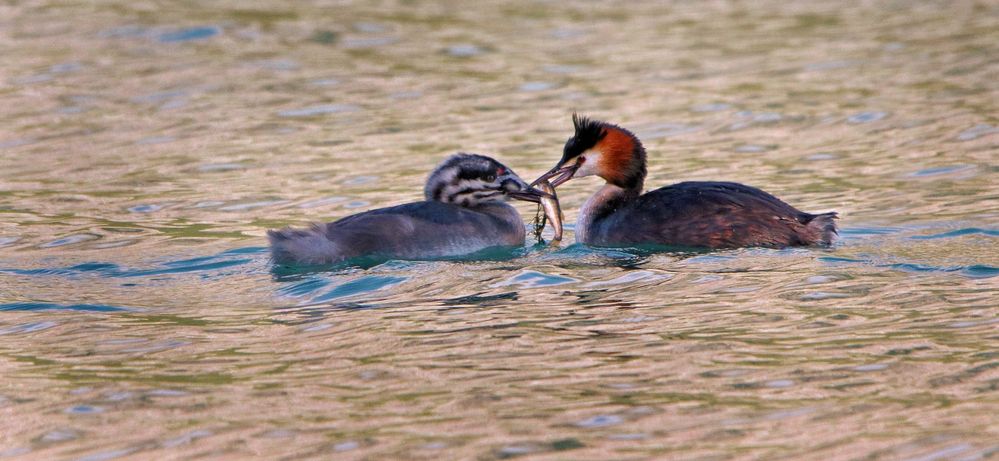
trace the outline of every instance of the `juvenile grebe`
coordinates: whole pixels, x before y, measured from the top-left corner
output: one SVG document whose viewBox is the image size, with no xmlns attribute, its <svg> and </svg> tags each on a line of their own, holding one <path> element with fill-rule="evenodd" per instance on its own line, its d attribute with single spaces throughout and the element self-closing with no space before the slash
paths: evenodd
<svg viewBox="0 0 999 461">
<path fill-rule="evenodd" d="M 778 247 L 830 244 L 837 231 L 834 220 L 838 216 L 835 212 L 812 214 L 800 211 L 771 195 L 753 187 L 731 182 L 682 182 L 642 194 L 643 183 L 646 175 L 646 153 L 640 141 L 633 133 L 619 126 L 574 115 L 573 120 L 575 134 L 565 144 L 562 158 L 553 169 L 534 182 L 549 181 L 556 187 L 572 178 L 596 175 L 607 181 L 582 207 L 575 230 L 577 242 L 600 246 L 619 246 L 633 244 L 656 244 L 691 247 L 728 248 L 753 246 Z"/>
<path fill-rule="evenodd" d="M 309 229 L 287 228 L 267 231 L 274 261 L 279 263 L 328 264 L 368 255 L 397 259 L 422 259 L 465 255 L 491 247 L 524 245 L 525 236 L 524 224 L 517 210 L 505 202 L 509 197 L 537 203 L 546 194 L 529 186 L 511 170 L 492 158 L 480 155 L 461 153 L 449 157 L 430 174 L 424 189 L 425 201 L 378 209 L 349 216 L 328 224 L 315 224 Z"/>
</svg>

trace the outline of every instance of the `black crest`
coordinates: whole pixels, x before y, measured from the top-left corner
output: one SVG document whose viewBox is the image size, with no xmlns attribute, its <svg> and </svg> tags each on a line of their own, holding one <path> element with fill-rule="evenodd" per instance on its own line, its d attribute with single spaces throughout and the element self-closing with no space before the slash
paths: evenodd
<svg viewBox="0 0 999 461">
<path fill-rule="evenodd" d="M 563 155 L 560 164 L 580 155 L 587 150 L 595 146 L 606 134 L 604 122 L 593 120 L 573 112 L 572 119 L 575 132 L 573 136 L 567 140 L 563 151 Z"/>
</svg>

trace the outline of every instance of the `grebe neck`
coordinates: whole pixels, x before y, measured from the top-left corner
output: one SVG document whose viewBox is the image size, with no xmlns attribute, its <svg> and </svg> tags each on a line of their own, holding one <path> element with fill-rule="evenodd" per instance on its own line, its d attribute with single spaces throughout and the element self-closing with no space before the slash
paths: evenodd
<svg viewBox="0 0 999 461">
<path fill-rule="evenodd" d="M 591 229 L 599 220 L 606 217 L 640 196 L 642 188 L 641 181 L 635 187 L 625 188 L 607 182 L 587 200 L 581 208 L 576 227 L 576 238 L 578 242 L 587 243 L 595 236 L 591 235 Z"/>
</svg>

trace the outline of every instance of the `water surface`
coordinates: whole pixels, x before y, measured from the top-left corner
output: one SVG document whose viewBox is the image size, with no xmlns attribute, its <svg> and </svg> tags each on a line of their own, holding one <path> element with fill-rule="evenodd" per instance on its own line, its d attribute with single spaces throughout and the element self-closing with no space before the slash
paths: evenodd
<svg viewBox="0 0 999 461">
<path fill-rule="evenodd" d="M 139 2 L 42 2 L 0 5 L 0 351 L 0 458 L 5 459 L 578 459 L 987 459 L 999 456 L 999 135 L 997 70 L 999 11 L 991 2 L 876 2 L 628 3 L 627 7 L 591 2 L 223 2 L 179 8 Z M 682 180 L 732 180 L 761 187 L 810 212 L 839 211 L 842 240 L 832 249 L 742 250 L 695 253 L 638 253 L 573 246 L 571 228 L 560 248 L 528 245 L 512 258 L 422 262 L 391 261 L 332 270 L 274 271 L 264 247 L 266 229 L 331 218 L 419 199 L 426 173 L 458 149 L 494 155 L 527 178 L 549 169 L 571 131 L 572 110 L 619 123 L 640 134 L 650 154 L 650 187 Z M 597 181 L 578 179 L 558 190 L 570 223 Z M 526 223 L 536 210 L 519 203 Z"/>
</svg>

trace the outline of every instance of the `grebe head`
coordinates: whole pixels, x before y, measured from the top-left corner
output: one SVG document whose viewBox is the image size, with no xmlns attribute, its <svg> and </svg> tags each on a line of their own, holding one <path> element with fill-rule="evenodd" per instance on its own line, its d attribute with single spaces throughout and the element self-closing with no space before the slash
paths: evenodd
<svg viewBox="0 0 999 461">
<path fill-rule="evenodd" d="M 492 158 L 476 154 L 458 153 L 445 160 L 431 173 L 426 183 L 424 192 L 426 200 L 444 202 L 466 207 L 473 207 L 491 202 L 502 202 L 511 198 L 538 203 L 547 194 L 530 186 L 511 170 Z"/>
<path fill-rule="evenodd" d="M 609 183 L 627 189 L 641 188 L 646 174 L 645 151 L 640 141 L 632 132 L 613 124 L 581 117 L 574 113 L 572 118 L 575 130 L 574 135 L 566 141 L 561 160 L 547 173 L 538 178 L 534 183 L 544 180 L 550 180 L 551 184 L 556 187 L 572 178 L 594 175 L 601 177 Z"/>
</svg>

